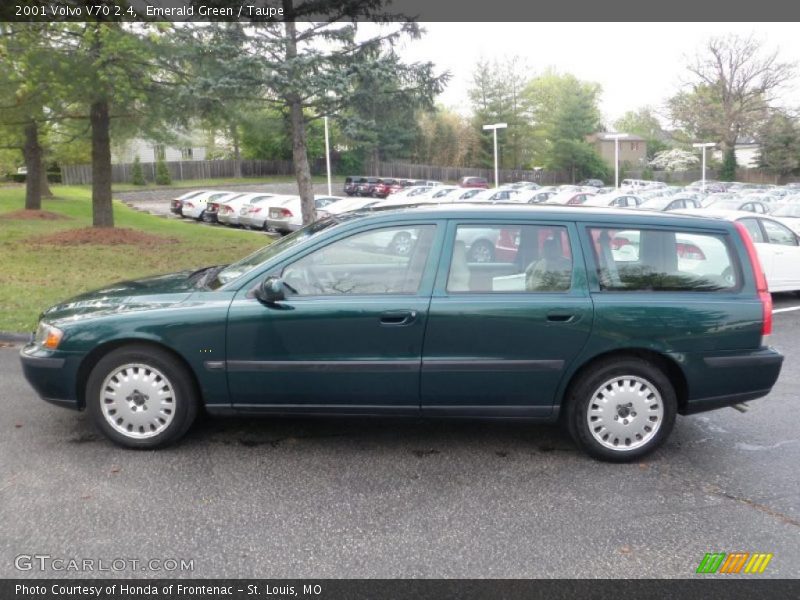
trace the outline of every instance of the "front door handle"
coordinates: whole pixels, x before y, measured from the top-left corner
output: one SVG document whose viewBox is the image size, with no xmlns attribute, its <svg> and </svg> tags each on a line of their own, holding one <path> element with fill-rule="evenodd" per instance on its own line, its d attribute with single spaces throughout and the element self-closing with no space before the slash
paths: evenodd
<svg viewBox="0 0 800 600">
<path fill-rule="evenodd" d="M 551 313 L 547 315 L 547 320 L 550 322 L 568 323 L 573 321 L 576 316 L 572 314 L 560 313 Z"/>
<path fill-rule="evenodd" d="M 406 310 L 402 311 L 390 311 L 381 314 L 380 320 L 380 324 L 384 326 L 404 326 L 409 325 L 414 322 L 417 316 L 417 311 L 411 310 Z"/>
</svg>

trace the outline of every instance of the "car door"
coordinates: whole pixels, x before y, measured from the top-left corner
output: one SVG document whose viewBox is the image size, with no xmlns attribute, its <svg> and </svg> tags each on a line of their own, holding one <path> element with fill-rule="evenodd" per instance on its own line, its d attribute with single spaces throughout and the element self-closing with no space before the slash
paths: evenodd
<svg viewBox="0 0 800 600">
<path fill-rule="evenodd" d="M 430 307 L 422 361 L 421 394 L 423 414 L 506 416 L 548 416 L 552 414 L 555 393 L 563 373 L 587 341 L 592 321 L 592 304 L 584 286 L 585 274 L 573 225 L 568 223 L 475 221 L 454 222 L 449 225 Z M 497 244 L 492 262 L 475 263 L 468 260 L 468 241 L 475 231 L 494 231 Z"/>
<path fill-rule="evenodd" d="M 432 286 L 443 227 L 434 221 L 413 221 L 394 226 L 376 226 L 343 236 L 285 261 L 237 294 L 229 310 L 227 340 L 227 364 L 229 389 L 234 407 L 258 409 L 347 412 L 418 412 L 421 352 Z M 286 300 L 268 306 L 254 297 L 253 288 L 268 275 L 281 276 L 286 289 Z M 411 249 L 401 256 L 390 251 L 395 236 L 411 234 Z"/>
<path fill-rule="evenodd" d="M 776 289 L 787 290 L 800 289 L 800 277 L 798 273 L 800 269 L 800 246 L 797 236 L 786 226 L 770 219 L 759 219 L 766 235 L 767 243 L 770 247 L 773 259 L 772 270 Z"/>
</svg>

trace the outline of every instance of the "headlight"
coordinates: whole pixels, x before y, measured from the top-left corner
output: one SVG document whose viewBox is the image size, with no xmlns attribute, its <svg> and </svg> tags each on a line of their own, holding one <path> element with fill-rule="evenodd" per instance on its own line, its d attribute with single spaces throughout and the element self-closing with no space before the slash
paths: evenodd
<svg viewBox="0 0 800 600">
<path fill-rule="evenodd" d="M 63 331 L 43 321 L 40 322 L 36 332 L 34 342 L 41 347 L 50 350 L 56 350 L 64 335 Z"/>
</svg>

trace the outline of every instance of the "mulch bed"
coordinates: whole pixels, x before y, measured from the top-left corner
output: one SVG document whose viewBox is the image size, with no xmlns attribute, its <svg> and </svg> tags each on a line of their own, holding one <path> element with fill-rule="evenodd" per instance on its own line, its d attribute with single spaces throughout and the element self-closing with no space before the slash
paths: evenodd
<svg viewBox="0 0 800 600">
<path fill-rule="evenodd" d="M 71 220 L 71 217 L 62 214 L 49 211 L 39 210 L 30 210 L 24 209 L 0 214 L 0 219 L 15 220 Z"/>
<path fill-rule="evenodd" d="M 129 245 L 143 247 L 150 247 L 178 243 L 177 239 L 158 236 L 126 228 L 96 228 L 88 227 L 86 228 L 72 229 L 29 240 L 32 244 L 62 245 L 66 246 L 87 245 Z"/>
</svg>

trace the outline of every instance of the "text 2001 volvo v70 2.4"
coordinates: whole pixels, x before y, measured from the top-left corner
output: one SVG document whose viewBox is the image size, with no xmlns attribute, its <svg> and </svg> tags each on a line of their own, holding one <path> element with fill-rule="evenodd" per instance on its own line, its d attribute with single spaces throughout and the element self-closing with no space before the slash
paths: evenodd
<svg viewBox="0 0 800 600">
<path fill-rule="evenodd" d="M 26 378 L 46 401 L 90 412 L 102 432 L 121 445 L 146 448 L 167 445 L 185 433 L 200 408 L 212 413 L 404 415 L 523 418 L 564 422 L 577 444 L 595 458 L 620 461 L 635 459 L 661 445 L 679 415 L 727 406 L 767 395 L 779 376 L 783 356 L 764 343 L 772 328 L 771 297 L 752 242 L 741 224 L 699 217 L 606 210 L 494 205 L 437 207 L 326 219 L 301 230 L 231 265 L 125 282 L 71 299 L 44 312 L 35 337 L 20 353 Z M 476 238 L 494 240 L 491 260 L 470 263 L 467 247 Z M 405 240 L 404 253 L 396 252 L 396 240 Z M 621 240 L 636 240 L 634 253 Z"/>
</svg>

